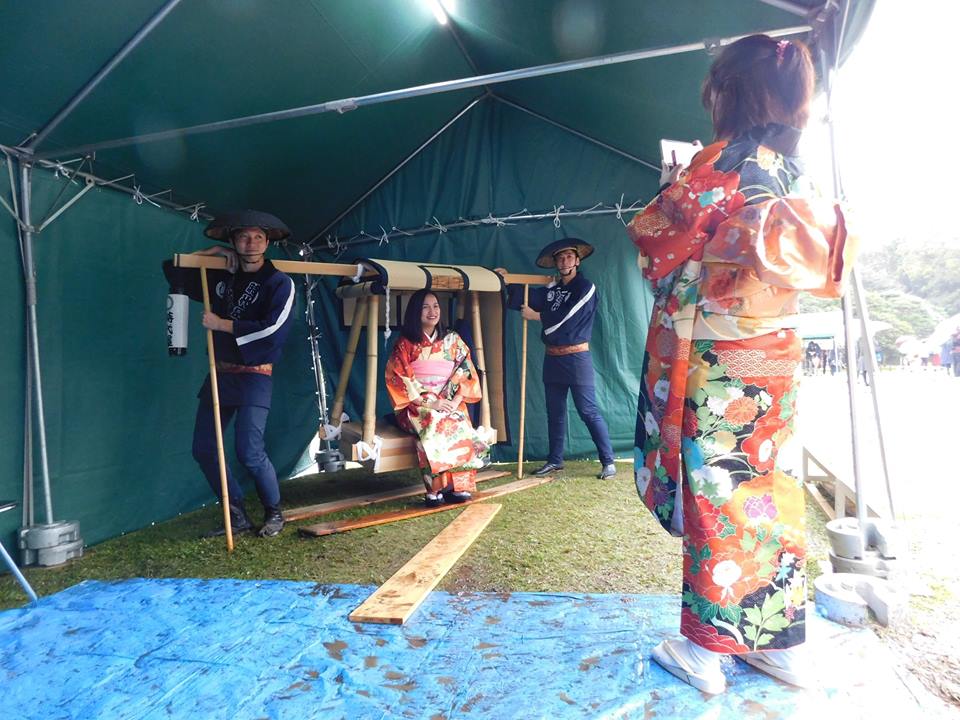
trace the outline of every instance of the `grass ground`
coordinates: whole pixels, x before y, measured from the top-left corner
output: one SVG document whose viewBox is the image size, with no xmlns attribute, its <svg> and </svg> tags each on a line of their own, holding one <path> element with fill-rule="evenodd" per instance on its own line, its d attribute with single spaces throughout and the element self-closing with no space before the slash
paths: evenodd
<svg viewBox="0 0 960 720">
<path fill-rule="evenodd" d="M 628 465 L 621 465 L 617 480 L 600 482 L 594 477 L 596 462 L 569 462 L 565 471 L 550 484 L 498 498 L 504 508 L 444 579 L 439 589 L 451 591 L 496 591 L 680 593 L 680 542 L 664 533 L 637 498 Z M 40 595 L 47 595 L 87 579 L 109 580 L 136 577 L 218 577 L 304 580 L 325 583 L 381 584 L 452 520 L 455 511 L 319 538 L 299 538 L 296 527 L 316 520 L 290 524 L 280 536 L 269 541 L 240 535 L 234 553 L 227 555 L 222 538 L 199 540 L 198 535 L 219 523 L 219 506 L 212 506 L 87 549 L 84 557 L 58 568 L 25 570 L 26 576 Z M 289 481 L 283 485 L 286 506 L 292 507 L 415 484 L 413 472 L 373 477 L 361 470 L 351 470 L 334 477 L 313 476 Z M 826 557 L 825 519 L 811 504 L 807 512 L 811 549 L 810 573 L 816 573 L 816 560 Z M 0 577 L 0 609 L 24 604 L 24 596 L 11 576 Z M 417 497 L 338 513 L 324 518 L 352 517 L 420 502 Z M 254 499 L 248 508 L 255 519 L 259 510 Z M 484 485 L 491 486 L 515 479 L 509 476 Z"/>
</svg>

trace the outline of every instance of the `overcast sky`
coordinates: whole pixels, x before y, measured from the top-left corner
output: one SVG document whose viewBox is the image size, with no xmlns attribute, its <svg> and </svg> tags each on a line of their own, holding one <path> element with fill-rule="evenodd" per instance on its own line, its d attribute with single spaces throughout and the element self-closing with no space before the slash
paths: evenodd
<svg viewBox="0 0 960 720">
<path fill-rule="evenodd" d="M 960 65 L 957 34 L 960 29 L 960 4 L 949 0 L 877 0 L 871 20 L 848 62 L 841 69 L 834 96 L 836 122 L 842 177 L 849 201 L 864 221 L 863 247 L 866 251 L 898 236 L 917 244 L 945 240 L 960 243 L 955 200 L 952 196 L 959 156 L 956 146 L 960 114 L 958 69 Z M 818 117 L 813 117 L 805 141 L 805 151 L 811 171 L 821 175 L 827 156 L 826 134 Z M 828 175 L 822 181 L 825 191 L 833 191 Z"/>
</svg>

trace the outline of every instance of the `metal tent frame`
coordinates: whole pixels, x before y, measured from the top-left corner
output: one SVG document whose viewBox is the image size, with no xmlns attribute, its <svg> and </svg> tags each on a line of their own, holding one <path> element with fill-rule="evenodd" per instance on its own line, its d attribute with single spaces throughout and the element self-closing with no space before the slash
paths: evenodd
<svg viewBox="0 0 960 720">
<path fill-rule="evenodd" d="M 61 168 L 64 163 L 55 159 L 75 156 L 92 157 L 97 151 L 118 148 L 332 112 L 344 113 L 365 106 L 472 88 L 484 88 L 484 94 L 471 101 L 427 140 L 409 154 L 310 240 L 311 245 L 338 223 L 412 159 L 433 143 L 485 97 L 489 97 L 642 165 L 658 170 L 657 166 L 611 145 L 493 93 L 490 86 L 515 81 L 703 50 L 711 52 L 753 32 L 724 38 L 711 38 L 688 43 L 630 51 L 486 74 L 377 93 L 128 137 L 96 142 L 60 149 L 40 150 L 51 134 L 73 111 L 178 5 L 181 0 L 168 0 L 78 91 L 46 124 L 17 148 L 0 147 L 8 155 L 18 159 L 20 184 L 19 191 L 13 186 L 14 208 L 7 207 L 17 219 L 23 257 L 29 341 L 27 355 L 33 373 L 28 373 L 25 427 L 25 473 L 31 469 L 26 454 L 31 452 L 33 418 L 29 408 L 35 408 L 39 440 L 47 520 L 53 522 L 44 422 L 41 367 L 37 327 L 36 270 L 33 254 L 33 237 L 41 228 L 32 227 L 30 220 L 30 188 L 32 167 Z M 837 0 L 828 0 L 819 8 L 810 9 L 784 0 L 759 0 L 766 4 L 804 18 L 812 18 L 808 24 L 755 31 L 778 37 L 810 32 L 821 33 L 825 28 L 845 19 L 850 0 L 843 0 L 843 10 L 838 14 Z M 78 170 L 74 175 L 87 180 L 87 186 L 58 211 L 57 216 L 95 184 L 109 187 L 144 198 L 138 187 L 131 188 Z M 202 203 L 183 206 L 154 197 L 150 202 L 177 210 L 192 209 L 192 218 L 197 220 Z M 451 22 L 449 31 L 471 68 L 477 70 Z M 25 510 L 33 507 L 32 497 L 24 501 Z M 605 209 L 592 214 L 616 212 Z M 19 192 L 20 208 L 15 206 Z M 851 394 L 851 413 L 855 413 Z M 541 217 L 554 217 L 555 212 Z M 855 475 L 860 465 L 855 462 Z"/>
</svg>

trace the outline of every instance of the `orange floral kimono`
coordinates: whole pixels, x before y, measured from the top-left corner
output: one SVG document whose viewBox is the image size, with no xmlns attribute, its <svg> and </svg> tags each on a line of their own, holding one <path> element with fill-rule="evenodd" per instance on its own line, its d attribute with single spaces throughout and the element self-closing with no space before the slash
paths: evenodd
<svg viewBox="0 0 960 720">
<path fill-rule="evenodd" d="M 647 339 L 635 437 L 635 480 L 640 497 L 667 531 L 683 537 L 682 635 L 710 650 L 726 653 L 788 648 L 805 641 L 806 574 L 804 493 L 789 445 L 793 436 L 801 347 L 794 329 L 800 291 L 837 298 L 857 245 L 847 233 L 844 215 L 836 203 L 818 198 L 802 175 L 793 151 L 800 131 L 772 124 L 730 142 L 705 147 L 677 183 L 668 187 L 630 222 L 627 230 L 647 264 L 643 274 L 652 282 L 655 300 Z"/>
<path fill-rule="evenodd" d="M 484 457 L 489 451 L 489 446 L 472 426 L 465 404 L 478 402 L 482 397 L 479 377 L 470 357 L 469 349 L 456 332 L 451 332 L 431 340 L 425 336 L 416 344 L 402 335 L 396 343 L 385 370 L 386 385 L 400 427 L 418 436 L 417 450 L 419 464 L 425 476 L 430 475 L 433 493 L 449 487 L 456 491 L 474 492 L 476 469 L 482 466 Z M 445 399 L 451 399 L 459 393 L 462 402 L 454 412 L 444 413 L 411 402 L 417 398 L 430 403 L 442 393 Z"/>
</svg>

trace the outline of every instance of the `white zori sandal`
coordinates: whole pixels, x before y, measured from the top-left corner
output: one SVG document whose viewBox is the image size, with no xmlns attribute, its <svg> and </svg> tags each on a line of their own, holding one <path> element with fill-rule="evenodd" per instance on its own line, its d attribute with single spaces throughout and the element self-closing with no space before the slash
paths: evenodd
<svg viewBox="0 0 960 720">
<path fill-rule="evenodd" d="M 709 694 L 720 694 L 726 690 L 726 679 L 720 667 L 721 654 L 698 647 L 685 638 L 664 640 L 651 651 L 651 658 L 666 671 L 695 688 Z"/>
<path fill-rule="evenodd" d="M 798 647 L 788 649 L 759 652 L 745 653 L 736 657 L 752 667 L 772 677 L 794 686 L 802 688 L 813 688 L 818 684 L 806 650 Z"/>
</svg>

